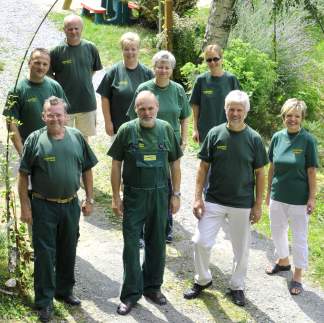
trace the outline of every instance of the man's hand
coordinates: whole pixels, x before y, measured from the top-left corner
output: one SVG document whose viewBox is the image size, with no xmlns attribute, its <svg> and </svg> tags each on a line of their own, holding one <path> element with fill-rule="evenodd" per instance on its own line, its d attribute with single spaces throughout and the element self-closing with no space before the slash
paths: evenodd
<svg viewBox="0 0 324 323">
<path fill-rule="evenodd" d="M 117 196 L 112 198 L 112 209 L 115 215 L 122 216 L 123 216 L 123 203 L 120 197 L 121 196 Z"/>
<path fill-rule="evenodd" d="M 113 124 L 110 120 L 109 122 L 105 122 L 105 128 L 107 135 L 112 136 L 114 135 L 114 129 Z"/>
<path fill-rule="evenodd" d="M 85 199 L 82 203 L 81 209 L 84 216 L 87 216 L 91 215 L 91 214 L 93 210 L 93 204 L 86 200 Z"/>
<path fill-rule="evenodd" d="M 260 220 L 262 213 L 262 206 L 258 204 L 254 204 L 254 205 L 251 210 L 250 216 L 250 220 L 251 224 L 259 223 L 257 222 Z"/>
<path fill-rule="evenodd" d="M 172 194 L 170 203 L 171 207 L 171 211 L 173 215 L 174 214 L 178 212 L 180 208 L 181 201 L 179 196 L 175 196 L 173 195 Z"/>
<path fill-rule="evenodd" d="M 307 214 L 310 215 L 313 211 L 315 208 L 315 199 L 309 198 L 307 202 Z"/>
<path fill-rule="evenodd" d="M 199 134 L 198 130 L 194 130 L 192 134 L 192 139 L 197 143 L 199 143 Z"/>
<path fill-rule="evenodd" d="M 32 213 L 30 207 L 21 207 L 21 221 L 28 224 L 32 224 Z"/>
<path fill-rule="evenodd" d="M 199 220 L 201 219 L 205 210 L 205 207 L 204 202 L 202 198 L 198 198 L 200 199 L 196 199 L 194 203 L 193 212 L 194 216 Z"/>
</svg>

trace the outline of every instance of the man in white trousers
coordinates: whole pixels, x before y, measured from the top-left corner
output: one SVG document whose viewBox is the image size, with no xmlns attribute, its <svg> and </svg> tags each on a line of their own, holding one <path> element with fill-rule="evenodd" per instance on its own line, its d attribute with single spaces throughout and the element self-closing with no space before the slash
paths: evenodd
<svg viewBox="0 0 324 323">
<path fill-rule="evenodd" d="M 234 255 L 232 276 L 230 280 L 230 293 L 235 304 L 241 306 L 245 306 L 244 283 L 247 271 L 250 237 L 250 223 L 257 223 L 261 216 L 261 207 L 265 180 L 264 167 L 268 161 L 266 151 L 259 134 L 251 128 L 244 122 L 250 107 L 249 98 L 245 92 L 234 90 L 229 93 L 225 99 L 225 110 L 227 122 L 213 128 L 209 132 L 201 147 L 198 156 L 200 162 L 197 174 L 193 214 L 198 220 L 197 228 L 193 237 L 194 247 L 195 281 L 192 287 L 184 293 L 184 298 L 189 299 L 195 298 L 206 288 L 212 285 L 212 277 L 209 267 L 210 254 L 218 232 L 224 221 L 228 221 L 229 233 Z M 203 201 L 203 187 L 210 167 L 209 183 L 205 198 Z"/>
</svg>

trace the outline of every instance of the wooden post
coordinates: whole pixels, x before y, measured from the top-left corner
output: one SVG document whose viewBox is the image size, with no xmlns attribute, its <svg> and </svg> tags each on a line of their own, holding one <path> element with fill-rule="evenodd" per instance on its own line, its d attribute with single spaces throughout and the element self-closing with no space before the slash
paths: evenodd
<svg viewBox="0 0 324 323">
<path fill-rule="evenodd" d="M 71 7 L 72 0 L 64 0 L 64 3 L 62 9 L 66 10 L 70 10 L 70 5 Z"/>
<path fill-rule="evenodd" d="M 166 34 L 167 50 L 172 51 L 173 46 L 172 45 L 172 35 L 173 21 L 172 17 L 173 5 L 173 1 L 171 0 L 165 0 L 165 23 L 164 25 Z"/>
</svg>

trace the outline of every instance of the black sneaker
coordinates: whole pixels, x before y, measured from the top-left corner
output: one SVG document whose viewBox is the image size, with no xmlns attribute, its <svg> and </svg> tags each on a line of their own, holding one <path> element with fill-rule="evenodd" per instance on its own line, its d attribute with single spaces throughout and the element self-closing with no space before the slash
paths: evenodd
<svg viewBox="0 0 324 323">
<path fill-rule="evenodd" d="M 230 290 L 230 294 L 232 298 L 233 303 L 239 306 L 245 306 L 245 296 L 243 290 Z"/>
<path fill-rule="evenodd" d="M 51 320 L 53 313 L 53 309 L 52 304 L 49 305 L 40 309 L 38 314 L 40 322 L 49 322 Z"/>
<path fill-rule="evenodd" d="M 192 288 L 186 291 L 185 291 L 183 295 L 185 299 L 193 299 L 197 297 L 202 291 L 212 285 L 212 281 L 210 281 L 210 282 L 204 285 L 200 285 L 196 283 L 192 286 Z"/>
<path fill-rule="evenodd" d="M 166 238 L 166 243 L 168 244 L 172 243 L 173 239 L 172 235 L 170 233 Z"/>
</svg>

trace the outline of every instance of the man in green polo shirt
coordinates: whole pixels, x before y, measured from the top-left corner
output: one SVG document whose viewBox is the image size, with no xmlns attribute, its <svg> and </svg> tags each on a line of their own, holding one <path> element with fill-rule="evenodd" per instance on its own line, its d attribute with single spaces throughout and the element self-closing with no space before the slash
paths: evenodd
<svg viewBox="0 0 324 323">
<path fill-rule="evenodd" d="M 50 51 L 51 59 L 51 65 L 50 74 L 60 83 L 64 90 L 71 106 L 68 111 L 69 117 L 69 126 L 79 129 L 86 139 L 90 136 L 96 135 L 96 102 L 95 93 L 92 82 L 92 77 L 95 71 L 102 69 L 101 62 L 98 51 L 93 43 L 81 38 L 83 27 L 82 19 L 76 15 L 69 15 L 64 18 L 64 30 L 66 39 Z"/>
<path fill-rule="evenodd" d="M 264 167 L 267 163 L 267 155 L 259 134 L 244 123 L 246 117 L 249 110 L 249 99 L 247 94 L 238 90 L 233 90 L 225 97 L 225 111 L 227 122 L 213 128 L 208 133 L 197 156 L 201 159 L 197 174 L 194 206 L 193 213 L 198 220 L 197 228 L 193 238 L 194 246 L 195 282 L 191 289 L 184 293 L 184 298 L 189 299 L 196 298 L 202 290 L 212 285 L 212 278 L 209 268 L 210 254 L 218 232 L 224 221 L 228 222 L 230 239 L 233 247 L 234 259 L 232 276 L 230 282 L 230 293 L 234 303 L 240 306 L 245 306 L 244 281 L 246 276 L 249 250 L 250 232 L 250 223 L 257 223 L 261 216 L 262 197 L 264 188 Z M 209 168 L 210 168 L 209 184 L 204 201 L 202 197 L 203 189 Z"/>
<path fill-rule="evenodd" d="M 84 215 L 88 215 L 92 212 L 93 194 L 92 168 L 98 161 L 79 131 L 65 126 L 67 119 L 66 104 L 63 100 L 56 97 L 50 97 L 45 101 L 43 115 L 46 126 L 32 133 L 26 140 L 23 150 L 19 172 L 18 188 L 21 207 L 21 221 L 32 224 L 35 259 L 34 268 L 34 279 L 35 305 L 40 310 L 39 317 L 42 322 L 48 322 L 51 318 L 53 307 L 53 297 L 72 305 L 78 305 L 82 302 L 73 295 L 75 258 L 79 227 L 80 209 L 76 193 L 80 185 L 80 176 L 82 176 L 86 194 L 86 198 L 82 204 L 82 211 Z M 28 176 L 31 176 L 32 190 L 32 199 L 30 200 L 28 194 Z"/>
<path fill-rule="evenodd" d="M 156 118 L 158 110 L 158 101 L 154 94 L 148 91 L 141 91 L 135 101 L 135 108 L 138 118 L 124 124 L 119 128 L 116 139 L 107 153 L 112 157 L 111 183 L 113 192 L 112 205 L 113 211 L 118 215 L 123 216 L 123 226 L 124 248 L 123 252 L 124 272 L 124 279 L 120 298 L 121 302 L 118 307 L 117 312 L 121 315 L 126 315 L 143 295 L 158 305 L 166 304 L 166 298 L 161 292 L 165 262 L 165 234 L 167 219 L 166 214 L 169 206 L 168 181 L 170 171 L 173 189 L 173 193 L 170 201 L 172 213 L 176 213 L 180 206 L 180 159 L 182 152 L 172 127 L 166 122 Z M 141 268 L 139 253 L 139 239 L 144 224 L 145 226 L 144 238 L 145 242 L 144 262 Z M 121 175 L 124 185 L 124 197 L 121 201 L 120 192 Z M 123 170 L 121 174 L 121 166 L 123 162 Z"/>
<path fill-rule="evenodd" d="M 28 64 L 29 69 L 27 77 L 18 82 L 16 89 L 9 92 L 5 108 L 3 114 L 6 116 L 9 129 L 12 134 L 11 139 L 18 154 L 21 156 L 24 142 L 30 133 L 43 127 L 45 124 L 42 118 L 44 100 L 51 96 L 56 96 L 63 99 L 67 102 L 63 89 L 58 82 L 46 76 L 50 66 L 50 56 L 48 51 L 43 48 L 35 48 L 31 53 Z"/>
</svg>

